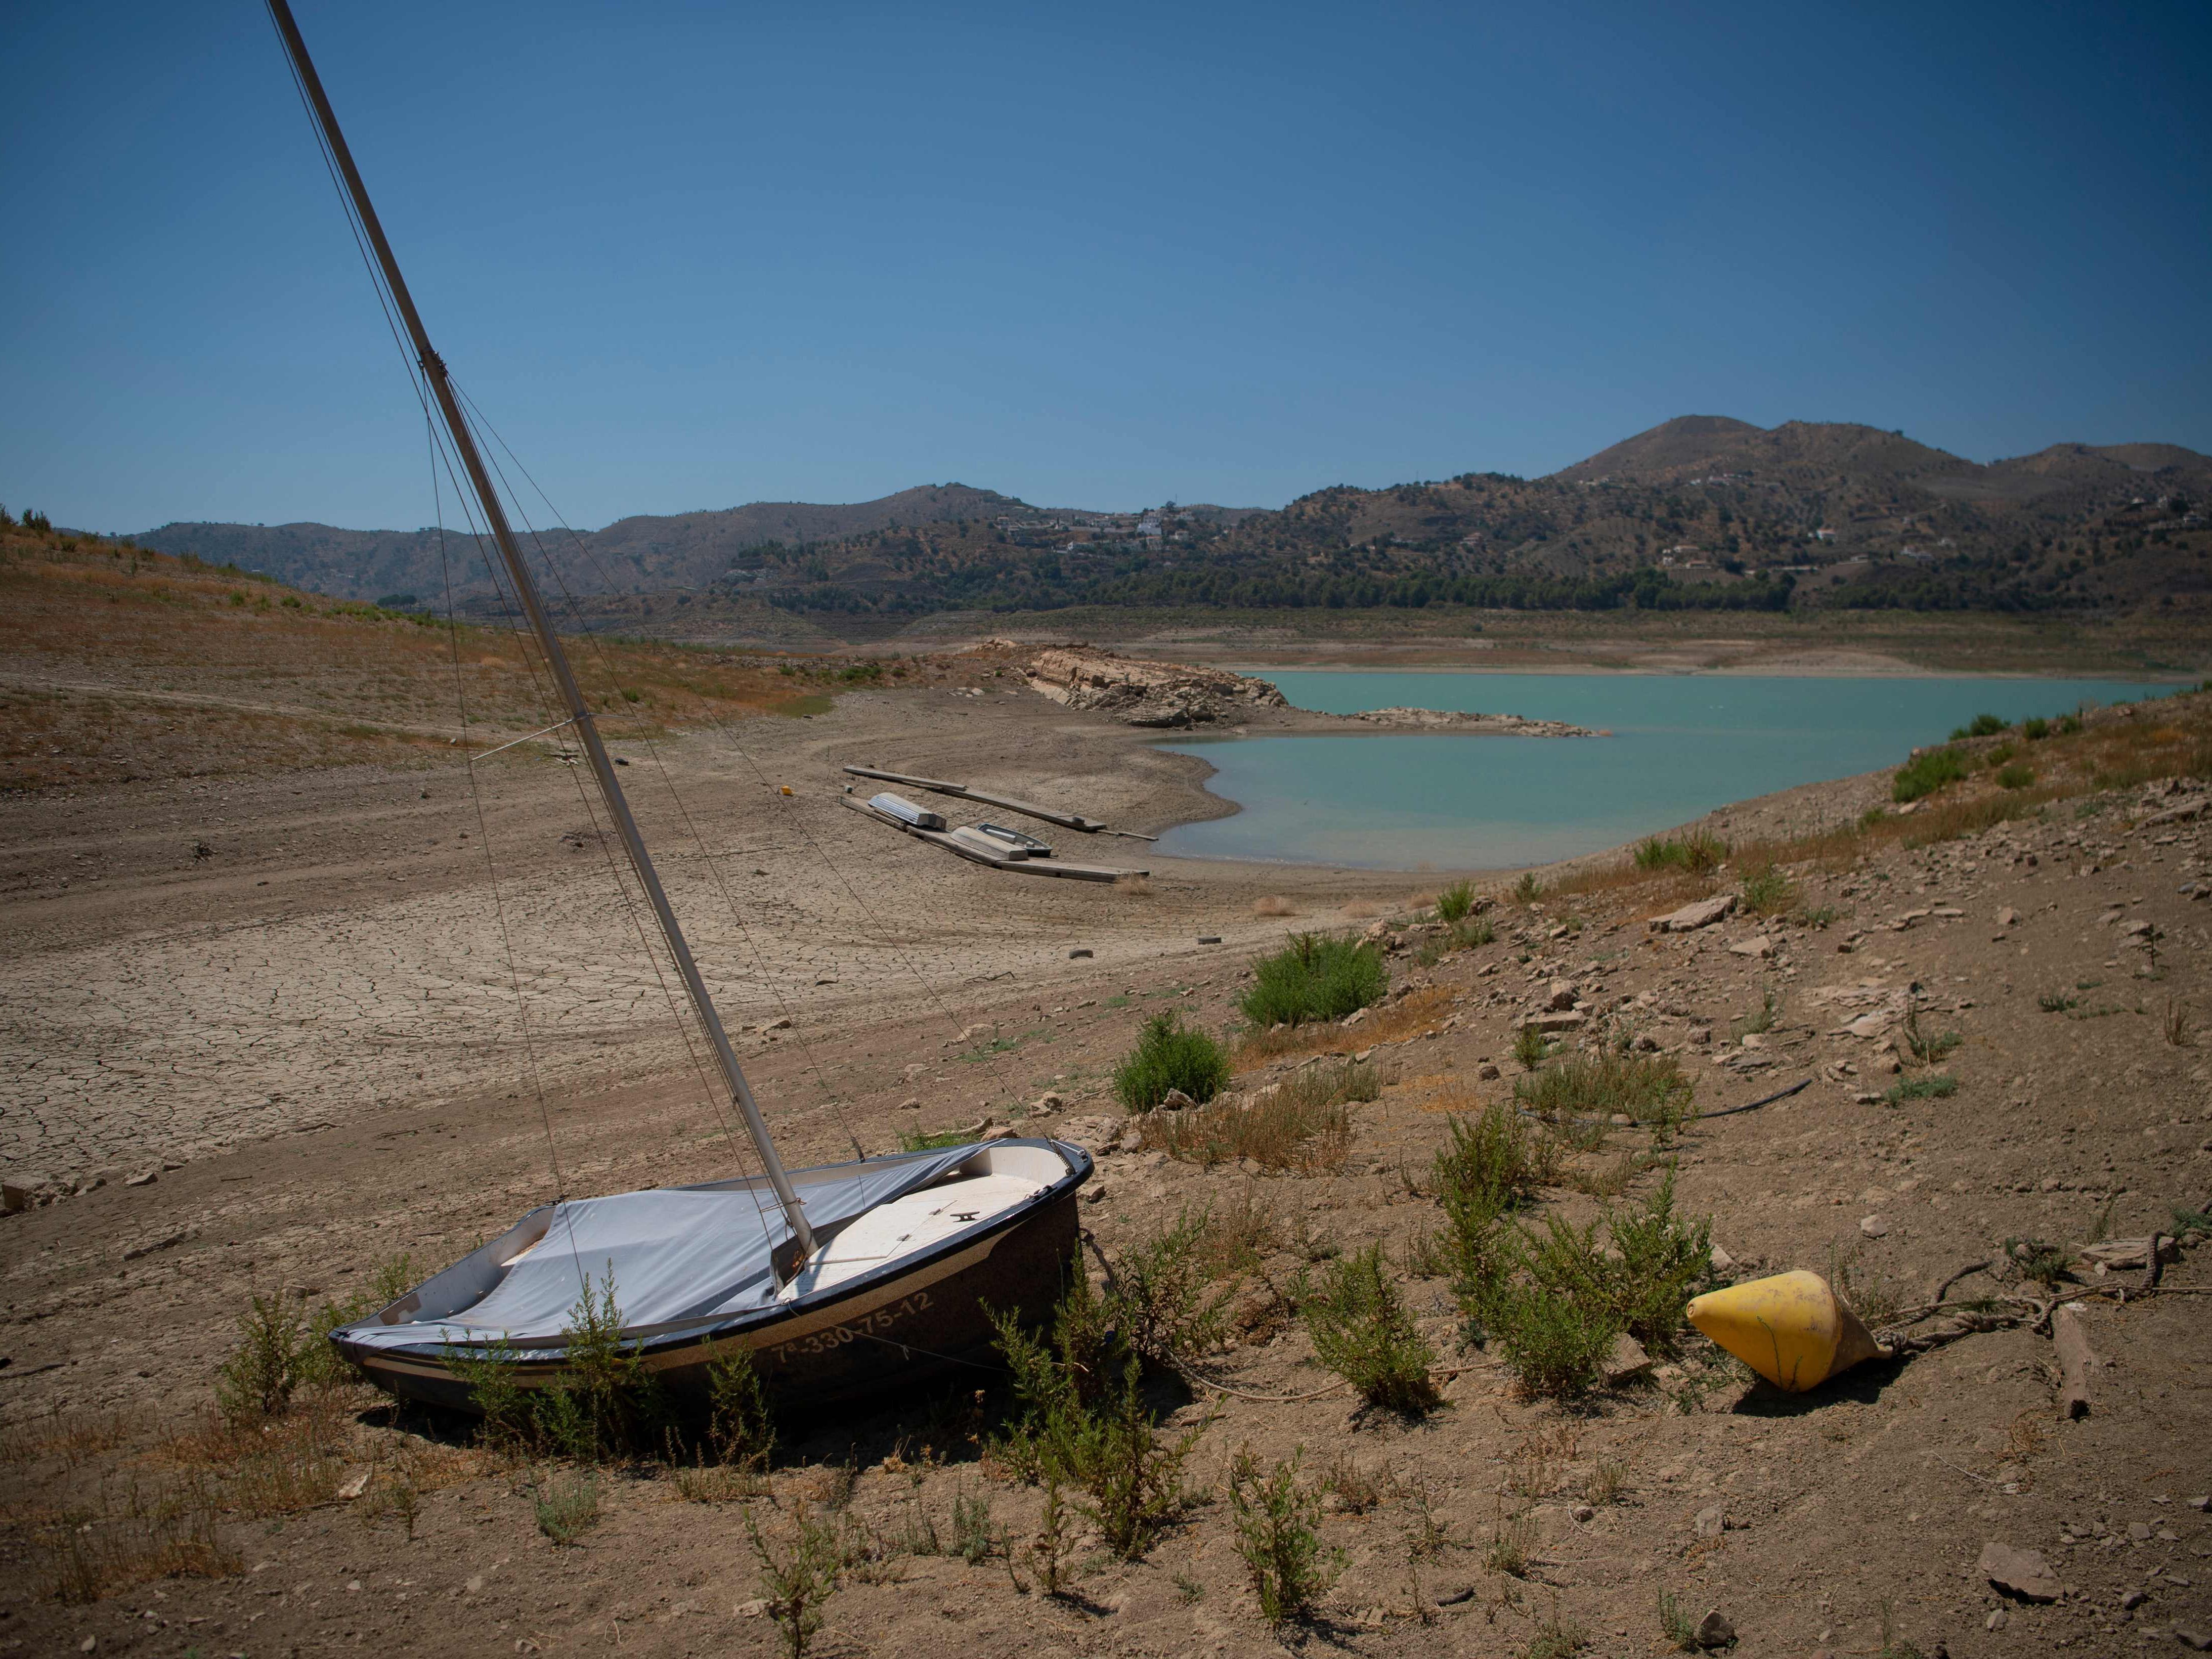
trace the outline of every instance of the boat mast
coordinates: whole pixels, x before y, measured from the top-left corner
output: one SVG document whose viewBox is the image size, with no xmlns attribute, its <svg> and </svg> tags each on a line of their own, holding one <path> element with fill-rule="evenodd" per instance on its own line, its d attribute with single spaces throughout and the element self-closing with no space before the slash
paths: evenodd
<svg viewBox="0 0 2212 1659">
<path fill-rule="evenodd" d="M 402 319 L 423 374 L 476 495 L 525 617 L 545 657 L 628 855 L 650 902 L 693 1006 L 709 1037 L 718 1062 L 805 1259 L 814 1251 L 812 1233 L 652 861 L 595 725 L 594 718 L 555 633 L 451 385 L 447 369 L 430 343 L 286 0 L 268 0 L 269 9 Z"/>
</svg>

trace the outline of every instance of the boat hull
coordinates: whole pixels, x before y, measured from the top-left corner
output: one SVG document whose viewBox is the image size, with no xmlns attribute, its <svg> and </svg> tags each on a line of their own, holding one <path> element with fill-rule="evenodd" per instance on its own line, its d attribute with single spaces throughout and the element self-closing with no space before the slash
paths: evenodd
<svg viewBox="0 0 2212 1659">
<path fill-rule="evenodd" d="M 899 1265 L 896 1271 L 677 1335 L 648 1336 L 638 1341 L 643 1364 L 678 1401 L 704 1399 L 710 1365 L 735 1349 L 749 1352 L 763 1386 L 781 1411 L 803 1414 L 876 1395 L 905 1392 L 965 1376 L 983 1387 L 1002 1372 L 991 1315 L 1010 1312 L 1026 1325 L 1042 1322 L 1059 1297 L 1078 1245 L 1077 1189 L 1091 1170 L 1085 1158 L 1050 1194 L 996 1226 L 959 1237 Z M 476 1411 L 471 1386 L 436 1350 L 353 1348 L 341 1341 L 339 1348 L 376 1386 L 401 1399 L 464 1412 Z M 562 1356 L 531 1349 L 516 1358 L 515 1382 L 527 1389 L 555 1386 L 566 1374 Z"/>
</svg>

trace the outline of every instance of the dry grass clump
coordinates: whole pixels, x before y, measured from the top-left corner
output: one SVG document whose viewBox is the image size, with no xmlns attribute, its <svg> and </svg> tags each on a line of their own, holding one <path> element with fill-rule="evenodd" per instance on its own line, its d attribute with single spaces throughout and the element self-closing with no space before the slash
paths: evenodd
<svg viewBox="0 0 2212 1659">
<path fill-rule="evenodd" d="M 1279 895 L 1268 895 L 1257 899 L 1253 907 L 1253 914 L 1258 917 L 1291 917 L 1298 915 L 1296 906 L 1287 898 Z"/>
<path fill-rule="evenodd" d="M 1560 1057 L 1515 1083 L 1515 1097 L 1528 1111 L 1555 1123 L 1565 1123 L 1578 1115 L 1608 1117 L 1618 1113 L 1668 1131 L 1680 1124 L 1689 1112 L 1693 1090 L 1674 1056 L 1638 1054 L 1610 1047 L 1595 1052 L 1579 1052 Z"/>
<path fill-rule="evenodd" d="M 27 1546 L 33 1577 L 46 1595 L 74 1605 L 88 1605 L 135 1585 L 168 1577 L 227 1577 L 242 1571 L 243 1560 L 220 1534 L 220 1497 L 212 1480 L 202 1474 L 149 1477 L 136 1470 L 123 1477 L 103 1480 L 93 1498 L 23 1517 L 15 1529 Z"/>
<path fill-rule="evenodd" d="M 1331 1024 L 1283 1026 L 1252 1032 L 1242 1040 L 1231 1057 L 1233 1070 L 1244 1073 L 1279 1058 L 1298 1054 L 1346 1053 L 1383 1042 L 1401 1041 L 1425 1034 L 1452 1011 L 1453 993 L 1445 987 L 1427 987 L 1372 1010 L 1354 1026 Z"/>
<path fill-rule="evenodd" d="M 1347 1103 L 1379 1097 L 1381 1080 L 1372 1065 L 1345 1064 L 1313 1066 L 1247 1100 L 1222 1099 L 1205 1107 L 1148 1115 L 1141 1121 L 1139 1146 L 1209 1167 L 1248 1158 L 1267 1170 L 1316 1173 L 1341 1166 L 1351 1132 Z"/>
</svg>

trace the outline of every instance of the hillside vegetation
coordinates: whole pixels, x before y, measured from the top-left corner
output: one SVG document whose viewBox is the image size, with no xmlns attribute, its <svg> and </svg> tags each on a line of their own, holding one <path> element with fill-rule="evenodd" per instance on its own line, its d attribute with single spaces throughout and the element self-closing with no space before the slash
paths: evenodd
<svg viewBox="0 0 2212 1659">
<path fill-rule="evenodd" d="M 61 534 L 28 514 L 29 523 L 0 522 L 0 790 L 19 792 L 93 782 L 264 772 L 312 766 L 428 762 L 538 729 L 557 719 L 537 654 L 505 626 L 449 628 L 428 617 L 337 600 L 189 556 L 170 556 L 129 542 Z M 821 692 L 845 671 L 837 664 L 595 639 L 576 653 L 577 668 L 610 738 L 637 738 L 672 726 L 827 708 Z"/>
<path fill-rule="evenodd" d="M 1075 605 L 1285 610 L 1430 609 L 1778 611 L 1820 607 L 2017 612 L 2199 609 L 2212 601 L 2212 458 L 2165 444 L 2065 445 L 1984 466 L 1870 426 L 1793 422 L 1769 430 L 1720 416 L 1681 416 L 1543 479 L 1482 472 L 1373 490 L 1332 486 L 1273 512 L 1175 505 L 1136 514 L 1042 508 L 964 485 L 928 487 L 846 508 L 764 503 L 721 513 L 632 518 L 580 537 L 561 561 L 568 586 L 584 596 L 660 595 L 671 605 L 755 607 L 844 624 L 948 611 L 1051 611 Z M 393 602 L 443 591 L 437 532 L 338 532 L 325 526 L 168 526 L 143 539 L 170 550 L 194 550 L 358 597 L 389 584 Z M 480 583 L 469 603 L 485 610 L 496 603 Z"/>
</svg>

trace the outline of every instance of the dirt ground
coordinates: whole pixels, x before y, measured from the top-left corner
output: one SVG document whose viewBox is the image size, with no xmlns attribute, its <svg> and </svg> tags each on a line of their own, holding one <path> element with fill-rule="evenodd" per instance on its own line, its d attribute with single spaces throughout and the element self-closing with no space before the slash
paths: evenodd
<svg viewBox="0 0 2212 1659">
<path fill-rule="evenodd" d="M 1661 1652 L 1660 1595 L 1727 1614 L 1747 1654 L 2160 1653 L 2212 1631 L 2212 1358 L 2202 1251 L 2168 1267 L 2159 1294 L 2122 1297 L 2141 1275 L 2080 1268 L 2099 1370 L 2087 1416 L 2058 1420 L 2047 1335 L 1989 1330 L 1786 1396 L 1701 1351 L 1572 1409 L 1521 1400 L 1480 1351 L 1462 1353 L 1445 1281 L 1413 1273 L 1408 1247 L 1438 1219 L 1423 1176 L 1454 1111 L 1510 1094 L 1513 1031 L 1554 994 L 1678 1056 L 1710 1111 L 1811 1082 L 1787 1099 L 1693 1126 L 1675 1148 L 1682 1203 L 1711 1216 L 1733 1278 L 1801 1266 L 1835 1276 L 1869 1310 L 1912 1303 L 2015 1236 L 2071 1244 L 2145 1234 L 2212 1198 L 2212 1073 L 2196 1033 L 2212 1008 L 2205 817 L 2149 822 L 2188 795 L 2141 779 L 1918 848 L 1899 836 L 1795 858 L 1789 908 L 1681 933 L 1651 931 L 1650 915 L 1741 878 L 1630 883 L 1591 860 L 1533 903 L 1492 882 L 1497 940 L 1420 965 L 1418 927 L 1394 936 L 1393 985 L 1430 991 L 1416 1030 L 1334 1042 L 1384 1068 L 1340 1168 L 1303 1176 L 1181 1164 L 1122 1136 L 1107 1075 L 1152 1010 L 1225 1026 L 1248 957 L 1289 930 L 1411 919 L 1411 877 L 1158 860 L 1141 841 L 1085 841 L 1084 857 L 1151 868 L 1146 883 L 1107 886 L 1017 878 L 959 862 L 839 806 L 846 761 L 962 778 L 1146 830 L 1213 811 L 1197 767 L 978 672 L 925 687 L 844 691 L 830 712 L 621 745 L 641 809 L 781 1143 L 803 1164 L 1064 1098 L 1024 1121 L 1100 1150 L 1082 1215 L 1108 1257 L 1188 1209 L 1253 1205 L 1273 1218 L 1273 1280 L 1328 1251 L 1383 1240 L 1450 1374 L 1442 1409 L 1415 1421 L 1354 1412 L 1297 1328 L 1256 1317 L 1208 1371 L 1238 1391 L 1169 1398 L 1176 1426 L 1206 1425 L 1187 1475 L 1200 1501 L 1139 1565 L 1085 1545 L 1067 1595 L 1018 1589 L 1004 1560 L 910 1552 L 833 1598 L 816 1651 L 1240 1655 L 1291 1649 L 1399 1655 Z M 337 1463 L 320 1488 L 216 1508 L 214 1552 L 108 1574 L 89 1601 L 55 1597 L 55 1537 L 157 1531 L 193 1464 L 213 1373 L 252 1290 L 342 1297 L 398 1251 L 434 1268 L 551 1194 L 708 1178 L 738 1167 L 573 767 L 523 750 L 475 769 L 422 762 L 90 782 L 14 799 L 5 817 L 0 988 L 15 1064 L 0 1097 L 0 1160 L 49 1200 L 2 1223 L 0 1651 L 773 1652 L 744 1511 L 773 1532 L 808 1500 L 841 1506 L 884 1535 L 950 1537 L 955 1500 L 986 1499 L 1023 1554 L 1041 1501 L 985 1455 L 964 1393 L 814 1429 L 780 1452 L 766 1500 L 695 1503 L 664 1467 L 603 1476 L 600 1522 L 564 1548 L 535 1522 L 548 1472 L 470 1449 L 456 1425 L 340 1397 Z M 1219 1482 L 1243 1446 L 1333 1476 L 1324 1534 L 1344 1569 L 1314 1622 L 1271 1632 L 1246 1587 Z M 1887 798 L 1886 774 L 1744 804 L 1710 821 L 1737 847 L 1846 824 Z M 1905 1011 L 1961 1039 L 1942 1065 L 1958 1091 L 1888 1103 Z M 2043 1551 L 2064 1587 L 2055 1603 L 2008 1600 L 1974 1566 L 1991 1540 Z M 1645 1131 L 1621 1129 L 1583 1166 L 1651 1148 Z M 1598 1201 L 1567 1186 L 1547 1206 L 1585 1220 Z M 1244 1072 L 1240 1091 L 1282 1076 L 1288 1059 Z M 1500 1534 L 1525 1546 L 1518 1571 L 1498 1570 Z"/>
</svg>

